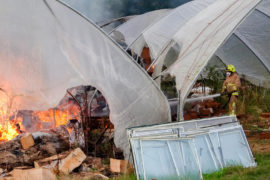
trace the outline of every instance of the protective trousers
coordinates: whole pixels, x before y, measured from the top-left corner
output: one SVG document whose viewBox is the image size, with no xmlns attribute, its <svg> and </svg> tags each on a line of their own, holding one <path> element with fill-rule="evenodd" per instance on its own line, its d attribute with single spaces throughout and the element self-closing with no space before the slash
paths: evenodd
<svg viewBox="0 0 270 180">
<path fill-rule="evenodd" d="M 236 115 L 236 105 L 238 97 L 234 95 L 233 94 L 230 98 L 229 105 L 229 115 Z"/>
</svg>

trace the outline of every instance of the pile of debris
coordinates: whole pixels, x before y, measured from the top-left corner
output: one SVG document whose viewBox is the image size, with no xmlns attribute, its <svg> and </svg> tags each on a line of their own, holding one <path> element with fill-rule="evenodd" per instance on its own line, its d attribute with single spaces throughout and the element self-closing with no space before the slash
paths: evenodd
<svg viewBox="0 0 270 180">
<path fill-rule="evenodd" d="M 68 139 L 63 137 L 56 133 L 50 132 L 52 133 L 39 132 L 31 134 L 22 134 L 10 141 L 0 143 L 0 168 L 8 170 L 8 171 L 15 167 L 22 166 L 32 166 L 34 161 L 48 157 L 59 153 L 65 151 L 69 150 L 69 143 Z"/>
<path fill-rule="evenodd" d="M 67 90 L 67 93 L 57 107 L 43 111 L 32 111 L 28 110 L 12 111 L 4 111 L 5 117 L 0 117 L 0 179 L 55 179 L 57 175 L 64 175 L 72 173 L 77 173 L 77 177 L 81 175 L 106 179 L 110 176 L 117 176 L 121 173 L 125 173 L 132 171 L 130 164 L 124 160 L 123 152 L 114 145 L 114 126 L 110 121 L 109 116 L 109 108 L 104 97 L 96 88 L 89 86 L 79 86 Z"/>
<path fill-rule="evenodd" d="M 48 132 L 24 133 L 10 141 L 0 143 L 0 179 L 10 179 L 14 180 L 25 179 L 56 179 L 57 176 L 64 176 L 76 173 L 76 176 L 83 176 L 88 178 L 103 179 L 109 179 L 109 176 L 117 176 L 123 173 L 128 173 L 133 172 L 132 166 L 126 160 L 110 159 L 104 159 L 96 157 L 87 156 L 79 147 L 72 149 L 70 147 L 69 139 L 56 132 L 52 131 Z"/>
</svg>

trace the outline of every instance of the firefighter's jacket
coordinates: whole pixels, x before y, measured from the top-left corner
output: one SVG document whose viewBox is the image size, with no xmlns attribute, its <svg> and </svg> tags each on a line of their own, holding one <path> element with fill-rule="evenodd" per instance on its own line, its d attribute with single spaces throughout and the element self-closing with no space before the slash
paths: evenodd
<svg viewBox="0 0 270 180">
<path fill-rule="evenodd" d="M 225 92 L 229 94 L 229 95 L 233 95 L 238 96 L 239 94 L 239 92 L 238 91 L 241 85 L 241 83 L 239 75 L 236 73 L 232 73 L 232 75 L 228 77 L 226 77 L 226 79 L 223 84 L 222 91 L 222 93 L 226 93 Z"/>
</svg>

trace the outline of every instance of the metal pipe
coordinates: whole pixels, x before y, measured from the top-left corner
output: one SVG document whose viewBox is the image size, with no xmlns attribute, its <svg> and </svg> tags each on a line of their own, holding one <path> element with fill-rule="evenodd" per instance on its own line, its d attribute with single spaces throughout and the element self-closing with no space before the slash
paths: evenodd
<svg viewBox="0 0 270 180">
<path fill-rule="evenodd" d="M 181 120 L 180 116 L 180 112 L 181 110 L 180 111 L 181 107 L 180 108 L 181 104 L 181 101 L 180 103 L 181 97 L 180 99 L 181 94 L 181 90 L 179 90 L 178 93 L 178 98 L 176 98 L 177 102 L 177 121 L 180 121 Z"/>
</svg>

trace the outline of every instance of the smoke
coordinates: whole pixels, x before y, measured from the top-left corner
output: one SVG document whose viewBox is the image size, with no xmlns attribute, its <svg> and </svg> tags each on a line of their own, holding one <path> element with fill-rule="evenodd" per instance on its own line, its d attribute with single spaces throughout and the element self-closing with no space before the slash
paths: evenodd
<svg viewBox="0 0 270 180">
<path fill-rule="evenodd" d="M 146 12 L 155 10 L 160 9 L 174 8 L 185 3 L 191 1 L 189 0 L 165 0 L 167 1 L 161 0 L 132 0 L 134 1 L 126 0 L 61 0 L 64 2 L 68 4 L 75 9 L 90 19 L 95 22 L 104 22 L 109 20 L 112 19 L 130 15 L 141 14 Z"/>
<path fill-rule="evenodd" d="M 169 4 L 170 8 L 173 8 L 179 6 L 188 2 L 192 0 L 169 0 Z"/>
<path fill-rule="evenodd" d="M 114 18 L 114 16 L 115 12 L 109 9 L 108 5 L 105 4 L 108 3 L 108 0 L 63 0 L 61 1 L 66 3 L 79 12 L 84 15 L 88 18 L 95 22 L 100 22 L 105 21 L 105 20 Z M 115 11 L 117 11 L 116 9 Z"/>
</svg>

